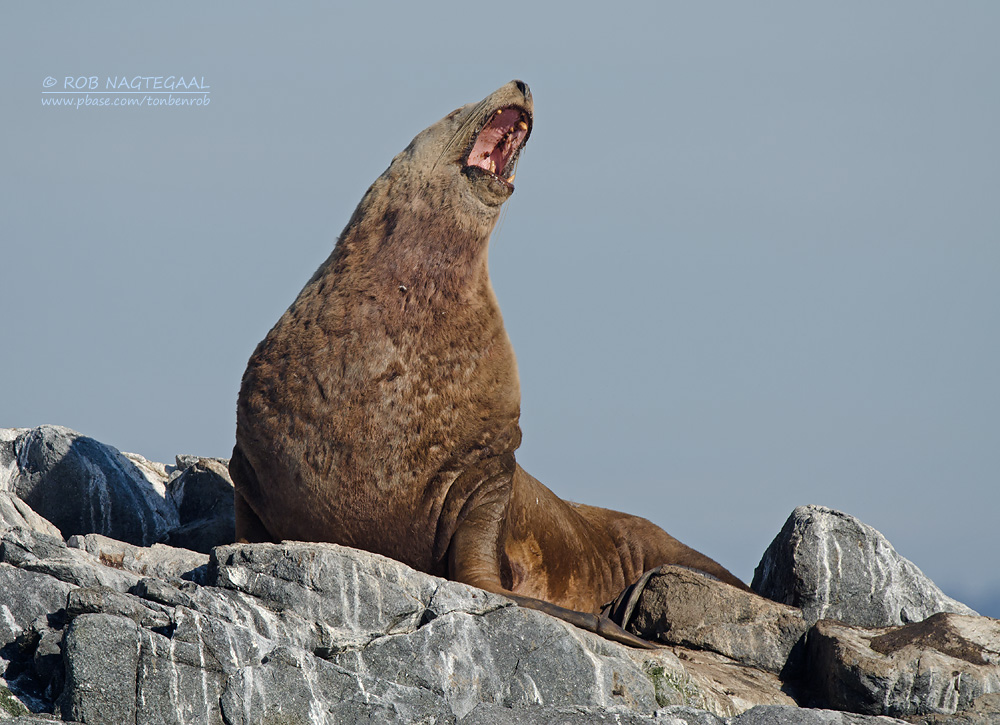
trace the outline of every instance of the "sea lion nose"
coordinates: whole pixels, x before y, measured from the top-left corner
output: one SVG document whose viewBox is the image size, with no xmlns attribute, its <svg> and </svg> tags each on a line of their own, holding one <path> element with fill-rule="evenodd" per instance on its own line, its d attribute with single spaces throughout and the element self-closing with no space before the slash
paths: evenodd
<svg viewBox="0 0 1000 725">
<path fill-rule="evenodd" d="M 531 101 L 531 93 L 526 83 L 520 80 L 515 80 L 511 82 L 513 82 L 518 90 L 519 90 L 526 101 Z"/>
</svg>

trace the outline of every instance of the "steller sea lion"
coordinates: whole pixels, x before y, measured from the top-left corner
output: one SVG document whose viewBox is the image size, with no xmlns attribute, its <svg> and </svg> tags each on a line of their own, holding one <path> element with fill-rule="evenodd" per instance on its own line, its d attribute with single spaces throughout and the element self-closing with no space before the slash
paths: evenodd
<svg viewBox="0 0 1000 725">
<path fill-rule="evenodd" d="M 520 388 L 515 358 L 488 275 L 488 242 L 503 203 L 513 193 L 514 167 L 533 126 L 533 100 L 526 84 L 514 80 L 480 102 L 459 108 L 416 136 L 366 192 L 331 253 L 249 359 L 238 399 L 236 442 L 230 465 L 235 491 L 237 538 L 251 542 L 294 540 L 333 542 L 386 555 L 421 571 L 483 588 L 623 642 L 643 644 L 600 615 L 602 607 L 649 569 L 665 563 L 692 567 L 746 590 L 746 586 L 718 563 L 686 546 L 644 518 L 562 500 L 516 464 L 514 453 L 520 442 Z"/>
</svg>

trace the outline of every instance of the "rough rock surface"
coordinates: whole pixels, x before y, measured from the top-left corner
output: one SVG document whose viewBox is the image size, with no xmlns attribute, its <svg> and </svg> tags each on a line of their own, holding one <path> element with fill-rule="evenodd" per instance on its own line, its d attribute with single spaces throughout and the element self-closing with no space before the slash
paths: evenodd
<svg viewBox="0 0 1000 725">
<path fill-rule="evenodd" d="M 178 469 L 182 472 L 167 482 L 167 496 L 178 512 L 179 524 L 169 532 L 166 542 L 172 546 L 185 548 L 207 554 L 216 546 L 231 543 L 235 540 L 234 487 L 228 471 L 227 463 L 214 458 L 199 458 L 191 461 L 189 457 L 178 457 Z"/>
<path fill-rule="evenodd" d="M 605 640 L 489 593 L 419 573 L 385 557 L 333 545 L 296 543 L 219 546 L 209 555 L 160 543 L 141 545 L 149 531 L 135 521 L 153 511 L 174 511 L 174 525 L 160 531 L 165 540 L 185 525 L 194 542 L 223 538 L 228 483 L 217 460 L 179 457 L 176 469 L 125 454 L 105 455 L 99 475 L 80 463 L 75 471 L 107 482 L 130 463 L 142 477 L 129 479 L 139 490 L 119 500 L 142 500 L 151 490 L 163 500 L 131 511 L 103 496 L 110 486 L 66 481 L 74 495 L 89 489 L 96 497 L 92 519 L 140 538 L 126 543 L 92 531 L 61 531 L 33 511 L 8 484 L 34 475 L 28 457 L 15 455 L 15 443 L 33 440 L 28 430 L 0 430 L 0 615 L 0 719 L 36 723 L 52 717 L 87 723 L 431 722 L 436 723 L 668 723 L 672 725 L 771 725 L 786 723 L 845 725 L 897 722 L 884 717 L 797 707 L 797 702 L 875 713 L 868 701 L 892 702 L 906 676 L 912 679 L 911 694 L 955 668 L 963 668 L 946 707 L 913 710 L 912 722 L 997 723 L 1000 684 L 986 676 L 996 664 L 995 619 L 946 615 L 944 622 L 872 631 L 821 621 L 800 641 L 807 625 L 799 610 L 755 597 L 688 571 L 667 569 L 653 579 L 633 618 L 671 644 L 654 651 L 634 650 Z M 857 670 L 851 660 L 827 654 L 850 641 L 850 657 L 887 675 L 856 695 L 844 695 L 828 682 L 846 682 Z M 78 435 L 61 429 L 63 442 Z"/>
<path fill-rule="evenodd" d="M 898 628 L 866 630 L 826 620 L 818 622 L 809 636 L 810 679 L 814 692 L 831 707 L 865 713 L 909 717 L 930 714 L 953 715 L 958 712 L 973 710 L 977 699 L 986 694 L 1000 692 L 1000 620 L 940 612 L 921 622 Z"/>
<path fill-rule="evenodd" d="M 175 579 L 176 586 L 115 568 L 83 550 L 63 547 L 46 537 L 12 529 L 4 534 L 0 547 L 15 543 L 20 562 L 45 567 L 53 581 L 48 599 L 20 606 L 21 632 L 11 632 L 20 651 L 12 651 L 6 677 L 24 701 L 81 722 L 258 722 L 309 715 L 318 723 L 356 720 L 453 722 L 476 712 L 471 721 L 493 722 L 521 707 L 552 715 L 562 708 L 577 717 L 626 713 L 630 722 L 646 722 L 662 704 L 697 704 L 727 715 L 744 709 L 725 695 L 702 688 L 673 652 L 638 652 L 604 640 L 480 590 L 414 572 L 396 561 L 338 546 L 297 544 L 228 546 L 217 549 L 205 586 Z M 65 670 L 61 688 L 53 687 L 54 670 L 38 666 L 35 655 L 45 637 L 60 643 Z M 29 622 L 49 615 L 53 620 L 32 632 Z M 762 689 L 756 701 L 783 699 Z M 24 577 L 36 574 L 0 565 Z"/>
<path fill-rule="evenodd" d="M 905 723 L 907 721 L 886 717 L 874 717 L 833 710 L 796 708 L 787 706 L 757 706 L 735 718 L 730 719 L 728 725 L 888 725 Z"/>
<path fill-rule="evenodd" d="M 650 578 L 639 599 L 628 629 L 641 636 L 667 644 L 712 651 L 742 663 L 776 673 L 800 665 L 804 641 L 809 625 L 803 618 L 801 610 L 743 591 L 685 568 L 666 566 Z"/>
<path fill-rule="evenodd" d="M 911 562 L 899 555 L 881 533 L 847 514 L 820 506 L 803 506 L 795 509 L 766 551 L 756 570 L 751 586 L 754 591 L 772 600 L 801 608 L 809 623 L 826 618 L 864 627 L 884 627 L 918 622 L 935 613 L 942 612 L 975 615 L 973 610 L 946 595 Z"/>
</svg>

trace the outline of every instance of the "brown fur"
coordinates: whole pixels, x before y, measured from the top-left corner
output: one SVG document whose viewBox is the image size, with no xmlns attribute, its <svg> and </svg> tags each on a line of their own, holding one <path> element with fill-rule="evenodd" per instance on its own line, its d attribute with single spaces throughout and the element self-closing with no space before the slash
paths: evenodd
<svg viewBox="0 0 1000 725">
<path fill-rule="evenodd" d="M 683 545 L 645 519 L 563 501 L 516 464 L 520 394 L 516 362 L 488 276 L 487 245 L 502 203 L 513 190 L 488 174 L 463 169 L 472 140 L 495 109 L 517 105 L 530 117 L 533 103 L 525 85 L 513 81 L 482 101 L 459 109 L 418 135 L 367 192 L 330 255 L 250 358 L 239 395 L 236 444 L 230 466 L 236 489 L 237 536 L 249 541 L 286 540 L 329 541 L 388 555 L 417 569 L 512 596 L 523 603 L 560 614 L 558 607 L 593 614 L 646 570 L 663 563 L 689 565 L 738 586 L 745 586 L 716 562 Z"/>
</svg>

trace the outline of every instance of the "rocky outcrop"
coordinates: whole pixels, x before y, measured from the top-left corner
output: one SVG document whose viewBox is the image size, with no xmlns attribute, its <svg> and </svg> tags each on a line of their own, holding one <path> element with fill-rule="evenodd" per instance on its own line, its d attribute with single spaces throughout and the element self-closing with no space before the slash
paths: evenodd
<svg viewBox="0 0 1000 725">
<path fill-rule="evenodd" d="M 28 702 L 80 722 L 256 722 L 310 712 L 321 722 L 365 720 L 410 722 L 433 716 L 439 722 L 507 714 L 522 708 L 551 714 L 564 707 L 579 713 L 628 713 L 636 723 L 668 704 L 693 704 L 731 715 L 756 702 L 790 702 L 774 677 L 735 678 L 725 668 L 741 669 L 721 660 L 690 672 L 673 651 L 639 652 L 607 641 L 483 591 L 421 574 L 385 557 L 332 545 L 302 544 L 228 546 L 218 548 L 204 575 L 196 567 L 177 578 L 154 579 L 117 566 L 142 567 L 146 558 L 139 552 L 114 563 L 102 548 L 73 549 L 42 535 L 11 529 L 0 536 L 0 552 L 11 544 L 19 562 L 47 572 L 50 580 L 46 598 L 18 604 L 15 619 L 21 624 L 7 634 L 14 688 Z M 40 666 L 35 655 L 44 642 L 59 642 L 64 668 Z M 23 576 L 36 575 L 2 563 Z"/>
<path fill-rule="evenodd" d="M 775 601 L 801 608 L 806 619 L 811 622 L 826 618 L 864 627 L 884 627 L 918 622 L 935 613 L 944 612 L 972 615 L 977 613 L 946 595 L 911 562 L 899 555 L 881 533 L 853 517 L 838 511 L 815 505 L 796 508 L 765 552 L 755 572 L 751 586 L 754 591 Z"/>
<path fill-rule="evenodd" d="M 14 722 L 42 722 L 42 714 L 82 723 L 432 722 L 437 723 L 669 723 L 676 725 L 860 724 L 895 722 L 884 715 L 904 716 L 911 722 L 987 723 L 1000 710 L 996 620 L 943 613 L 905 627 L 863 628 L 804 616 L 803 610 L 755 596 L 683 568 L 666 567 L 649 578 L 626 624 L 665 645 L 653 651 L 629 649 L 484 591 L 425 575 L 384 557 L 335 545 L 295 543 L 215 546 L 210 555 L 162 543 L 183 539 L 204 548 L 225 538 L 232 510 L 222 461 L 178 456 L 177 466 L 163 466 L 109 449 L 85 460 L 103 460 L 110 470 L 74 464 L 92 483 L 68 482 L 73 492 L 94 491 L 96 515 L 66 517 L 59 529 L 20 499 L 14 484 L 47 473 L 18 452 L 59 432 L 50 426 L 44 433 L 0 430 L 0 718 L 19 716 Z M 138 493 L 112 492 L 115 471 L 130 470 L 122 460 L 139 470 Z M 150 512 L 160 511 L 162 541 L 148 542 Z M 131 509 L 119 503 L 148 496 L 150 486 L 163 500 Z M 106 531 L 131 532 L 132 542 L 111 538 Z M 66 455 L 81 436 L 67 432 Z M 46 470 L 64 470 L 54 459 Z"/>
<path fill-rule="evenodd" d="M 0 429 L 0 508 L 5 507 L 4 496 L 12 494 L 37 516 L 55 526 L 49 533 L 69 537 L 76 534 L 98 534 L 140 546 L 167 543 L 207 554 L 213 546 L 234 541 L 233 487 L 225 460 L 178 455 L 176 467 L 148 461 L 139 455 L 125 453 L 64 427 L 47 425 L 32 429 Z"/>
<path fill-rule="evenodd" d="M 628 629 L 642 637 L 666 644 L 712 651 L 744 664 L 775 673 L 800 667 L 805 637 L 809 627 L 800 610 L 737 589 L 685 568 L 665 566 L 649 579 L 638 601 Z"/>
<path fill-rule="evenodd" d="M 233 503 L 234 489 L 228 470 L 228 462 L 217 459 L 179 456 L 177 460 L 179 473 L 169 479 L 166 485 L 168 499 L 176 509 L 178 516 L 178 525 L 169 532 L 165 542 L 172 546 L 190 549 L 207 554 L 216 546 L 231 543 L 235 536 L 235 519 Z"/>
<path fill-rule="evenodd" d="M 809 638 L 810 682 L 814 692 L 832 707 L 866 713 L 909 717 L 931 714 L 950 714 L 973 710 L 978 699 L 989 693 L 1000 693 L 1000 620 L 939 612 L 923 621 L 898 628 L 867 630 L 828 621 L 819 621 Z"/>
<path fill-rule="evenodd" d="M 119 539 L 145 545 L 160 541 L 177 522 L 176 510 L 165 499 L 162 484 L 155 479 L 152 467 L 141 461 L 130 460 L 115 449 L 62 427 L 42 426 L 21 432 L 14 440 L 1 444 L 6 450 L 0 453 L 0 459 L 17 462 L 15 467 L 7 467 L 8 477 L 0 482 L 0 487 L 17 496 L 66 535 L 82 531 L 99 533 Z"/>
</svg>

